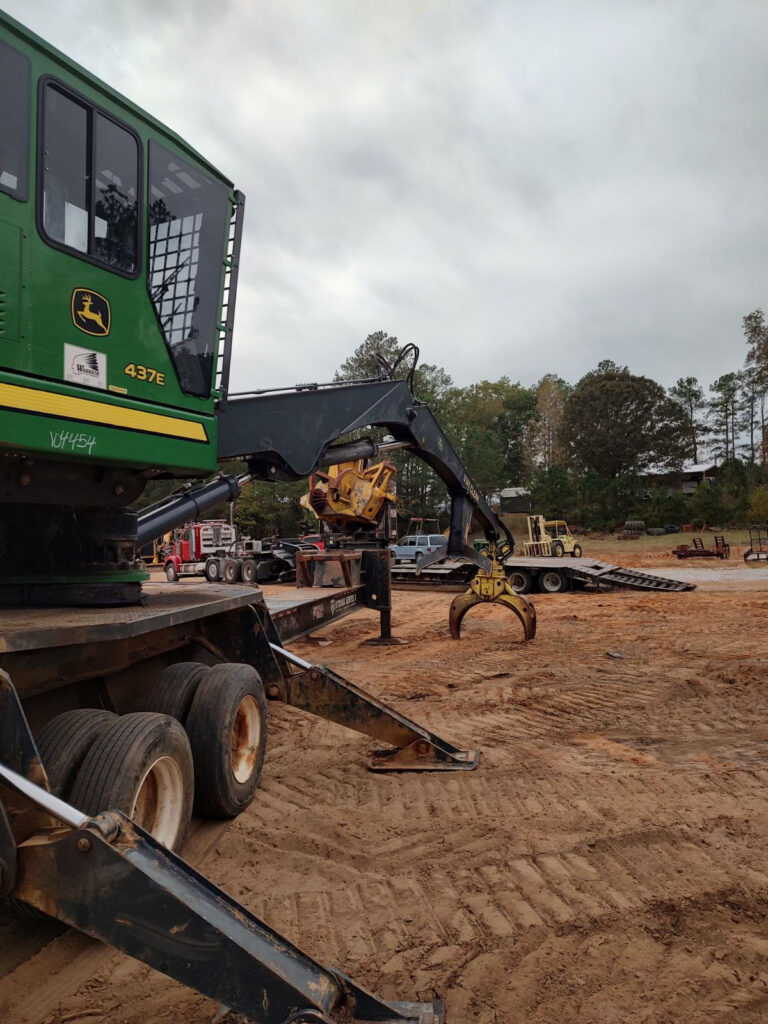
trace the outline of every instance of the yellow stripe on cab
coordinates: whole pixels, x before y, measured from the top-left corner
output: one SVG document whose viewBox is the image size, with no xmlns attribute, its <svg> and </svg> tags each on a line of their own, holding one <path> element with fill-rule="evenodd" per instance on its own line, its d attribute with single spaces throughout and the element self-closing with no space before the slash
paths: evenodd
<svg viewBox="0 0 768 1024">
<path fill-rule="evenodd" d="M 0 407 L 58 417 L 164 436 L 202 442 L 208 442 L 208 435 L 202 423 L 157 413 L 135 410 L 99 401 L 58 394 L 22 386 L 0 383 Z"/>
</svg>

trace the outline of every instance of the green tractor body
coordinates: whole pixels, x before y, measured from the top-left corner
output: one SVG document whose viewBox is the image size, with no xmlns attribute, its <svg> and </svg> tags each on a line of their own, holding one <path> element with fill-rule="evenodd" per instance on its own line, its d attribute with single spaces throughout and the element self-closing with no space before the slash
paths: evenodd
<svg viewBox="0 0 768 1024">
<path fill-rule="evenodd" d="M 4 583 L 17 587 L 12 598 L 25 597 L 17 585 L 44 578 L 79 581 L 90 574 L 136 573 L 127 545 L 132 529 L 129 515 L 117 512 L 137 499 L 152 478 L 206 476 L 217 468 L 217 408 L 226 394 L 243 204 L 232 183 L 168 129 L 4 14 L 0 13 L 0 555 L 4 560 Z"/>
<path fill-rule="evenodd" d="M 185 476 L 211 472 L 216 467 L 216 423 L 214 413 L 227 325 L 222 307 L 231 241 L 230 227 L 238 202 L 231 183 L 170 131 L 5 15 L 0 14 L 0 296 L 0 453 L 164 471 Z"/>
</svg>

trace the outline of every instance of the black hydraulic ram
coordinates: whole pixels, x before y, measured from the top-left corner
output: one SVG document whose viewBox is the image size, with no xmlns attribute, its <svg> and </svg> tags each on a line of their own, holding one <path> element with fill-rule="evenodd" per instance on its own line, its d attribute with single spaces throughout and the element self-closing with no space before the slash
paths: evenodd
<svg viewBox="0 0 768 1024">
<path fill-rule="evenodd" d="M 186 522 L 200 518 L 207 511 L 224 502 L 235 500 L 241 492 L 242 487 L 253 479 L 252 474 L 243 474 L 237 477 L 221 475 L 206 483 L 187 486 L 140 513 L 137 517 L 137 544 L 141 547 Z"/>
</svg>

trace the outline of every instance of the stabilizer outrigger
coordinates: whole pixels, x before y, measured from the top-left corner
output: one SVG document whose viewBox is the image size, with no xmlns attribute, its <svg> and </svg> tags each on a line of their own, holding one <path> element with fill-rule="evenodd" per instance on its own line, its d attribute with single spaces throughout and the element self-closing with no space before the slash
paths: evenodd
<svg viewBox="0 0 768 1024">
<path fill-rule="evenodd" d="M 0 719 L 5 739 L 13 737 L 13 765 L 0 765 L 0 894 L 13 896 L 184 983 L 255 1024 L 342 1024 L 377 1022 L 381 1024 L 444 1024 L 443 1003 L 385 1002 L 337 971 L 320 965 L 225 894 L 120 812 L 108 811 L 89 818 L 38 783 L 47 781 L 15 689 L 6 673 L 0 672 Z"/>
</svg>

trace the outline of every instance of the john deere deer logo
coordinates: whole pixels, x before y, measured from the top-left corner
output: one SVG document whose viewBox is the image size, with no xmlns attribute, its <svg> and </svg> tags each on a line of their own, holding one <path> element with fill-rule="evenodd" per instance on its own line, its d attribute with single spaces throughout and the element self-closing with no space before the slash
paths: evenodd
<svg viewBox="0 0 768 1024">
<path fill-rule="evenodd" d="M 71 307 L 73 324 L 85 333 L 95 336 L 104 336 L 110 333 L 111 317 L 110 305 L 107 299 L 92 290 L 77 288 L 73 291 Z"/>
</svg>

